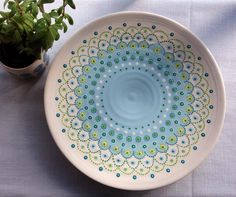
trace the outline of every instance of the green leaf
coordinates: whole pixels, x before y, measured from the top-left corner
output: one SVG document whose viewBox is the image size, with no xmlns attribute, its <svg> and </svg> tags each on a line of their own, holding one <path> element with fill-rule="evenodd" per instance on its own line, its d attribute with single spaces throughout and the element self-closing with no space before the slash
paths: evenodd
<svg viewBox="0 0 236 197">
<path fill-rule="evenodd" d="M 61 15 L 63 10 L 63 6 L 62 6 L 58 8 L 57 11 L 58 14 Z"/>
<path fill-rule="evenodd" d="M 33 3 L 32 6 L 32 13 L 35 18 L 38 14 L 38 10 L 39 12 L 38 8 L 39 9 L 37 5 Z"/>
<path fill-rule="evenodd" d="M 9 1 L 10 0 L 5 0 L 4 3 L 4 9 L 5 7 Z"/>
<path fill-rule="evenodd" d="M 47 13 L 43 13 L 43 15 L 44 19 L 48 22 L 47 23 L 51 24 L 51 18 L 49 14 Z"/>
<path fill-rule="evenodd" d="M 45 4 L 52 3 L 56 0 L 40 0 L 39 3 L 40 4 Z"/>
<path fill-rule="evenodd" d="M 65 22 L 62 21 L 63 29 L 64 34 L 66 31 L 67 33 L 68 28 Z"/>
<path fill-rule="evenodd" d="M 52 11 L 49 13 L 50 17 L 55 18 L 59 17 L 59 15 L 56 11 Z"/>
<path fill-rule="evenodd" d="M 70 25 L 73 25 L 74 24 L 73 20 L 71 16 L 67 14 L 65 14 L 65 17 L 68 21 Z"/>
<path fill-rule="evenodd" d="M 5 18 L 7 18 L 7 16 L 9 13 L 10 12 L 6 12 L 0 11 L 0 15 Z"/>
<path fill-rule="evenodd" d="M 73 0 L 66 0 L 66 3 L 73 9 L 75 9 L 76 8 L 74 2 L 73 4 Z"/>
</svg>

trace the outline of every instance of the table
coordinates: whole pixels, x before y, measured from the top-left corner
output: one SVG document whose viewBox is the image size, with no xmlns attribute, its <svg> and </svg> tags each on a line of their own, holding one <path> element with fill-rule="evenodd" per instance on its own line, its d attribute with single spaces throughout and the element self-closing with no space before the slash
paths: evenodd
<svg viewBox="0 0 236 197">
<path fill-rule="evenodd" d="M 66 34 L 61 34 L 61 38 L 48 53 L 52 60 L 60 48 L 71 35 L 88 22 L 98 17 L 106 14 L 120 11 L 137 10 L 151 12 L 165 16 L 175 20 L 187 27 L 199 37 L 209 48 L 215 57 L 223 74 L 227 97 L 227 109 L 224 127 L 218 143 L 208 158 L 193 172 L 181 180 L 169 186 L 149 191 L 132 192 L 114 189 L 103 185 L 92 180 L 80 172 L 68 162 L 56 146 L 50 134 L 45 117 L 43 101 L 44 86 L 48 69 L 41 78 L 29 81 L 24 81 L 16 79 L 1 69 L 0 74 L 0 196 L 66 196 L 70 197 L 77 196 L 160 196 L 179 196 L 183 197 L 198 196 L 220 196 L 225 197 L 236 196 L 236 148 L 235 144 L 236 134 L 236 54 L 236 2 L 232 0 L 224 0 L 206 1 L 200 0 L 184 1 L 164 0 L 166 1 L 144 0 L 76 0 L 77 10 L 69 10 L 74 19 L 75 23 Z"/>
</svg>

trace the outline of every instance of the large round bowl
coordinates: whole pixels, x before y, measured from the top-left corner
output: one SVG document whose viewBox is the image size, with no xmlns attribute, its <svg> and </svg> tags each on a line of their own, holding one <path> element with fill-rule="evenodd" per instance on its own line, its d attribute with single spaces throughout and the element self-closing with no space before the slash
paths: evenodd
<svg viewBox="0 0 236 197">
<path fill-rule="evenodd" d="M 135 12 L 124 12 L 109 15 L 98 19 L 90 23 L 77 32 L 62 48 L 54 60 L 47 79 L 45 90 L 45 111 L 50 130 L 54 139 L 61 150 L 70 162 L 86 175 L 103 184 L 118 188 L 132 190 L 142 190 L 160 187 L 171 183 L 185 176 L 200 164 L 214 146 L 219 136 L 223 122 L 225 110 L 225 94 L 222 78 L 216 62 L 210 52 L 199 39 L 183 26 L 167 18 L 149 13 Z"/>
</svg>

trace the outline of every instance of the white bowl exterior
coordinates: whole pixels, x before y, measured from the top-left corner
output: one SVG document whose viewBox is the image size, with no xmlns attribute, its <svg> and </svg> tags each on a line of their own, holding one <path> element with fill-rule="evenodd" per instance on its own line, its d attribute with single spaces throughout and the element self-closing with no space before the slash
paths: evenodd
<svg viewBox="0 0 236 197">
<path fill-rule="evenodd" d="M 219 68 L 213 56 L 204 44 L 192 33 L 180 24 L 161 16 L 149 13 L 141 12 L 119 12 L 98 19 L 85 26 L 72 37 L 64 46 L 60 51 L 55 59 L 49 72 L 45 88 L 45 98 L 44 96 L 46 118 L 52 135 L 57 145 L 70 162 L 77 168 L 91 178 L 104 184 L 110 186 L 117 188 L 131 190 L 145 190 L 160 187 L 175 182 L 189 173 L 199 165 L 207 156 L 213 148 L 219 137 L 223 123 L 225 111 L 225 93 L 222 76 L 221 76 Z M 121 177 L 118 179 L 111 173 L 100 173 L 91 162 L 83 160 L 82 154 L 80 154 L 77 149 L 72 149 L 67 145 L 71 142 L 60 133 L 61 125 L 55 122 L 55 114 L 57 113 L 53 98 L 56 94 L 57 80 L 61 73 L 58 65 L 61 65 L 64 59 L 68 59 L 72 48 L 76 48 L 76 43 L 80 43 L 78 39 L 83 39 L 87 37 L 89 32 L 97 31 L 109 25 L 119 23 L 124 21 L 128 22 L 135 22 L 140 21 L 143 23 L 151 23 L 159 25 L 164 29 L 168 29 L 179 34 L 181 40 L 191 43 L 193 51 L 202 57 L 207 72 L 211 73 L 212 77 L 209 82 L 215 91 L 215 96 L 212 101 L 215 107 L 212 118 L 213 124 L 207 126 L 205 130 L 208 130 L 207 135 L 203 140 L 199 140 L 198 145 L 198 151 L 194 152 L 191 152 L 187 159 L 188 164 L 184 165 L 177 164 L 172 169 L 172 173 L 166 174 L 162 174 L 154 180 L 151 180 L 144 177 L 136 180 L 135 183 L 131 181 L 125 176 Z"/>
</svg>

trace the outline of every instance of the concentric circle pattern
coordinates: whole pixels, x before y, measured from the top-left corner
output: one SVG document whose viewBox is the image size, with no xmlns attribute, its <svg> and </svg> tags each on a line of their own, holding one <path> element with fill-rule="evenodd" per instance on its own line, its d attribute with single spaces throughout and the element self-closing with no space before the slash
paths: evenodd
<svg viewBox="0 0 236 197">
<path fill-rule="evenodd" d="M 57 110 L 54 117 L 61 123 L 60 134 L 70 142 L 68 146 L 78 152 L 78 157 L 93 165 L 99 173 L 110 173 L 118 180 L 125 176 L 134 182 L 141 177 L 146 177 L 151 180 L 157 177 L 159 173 L 171 174 L 173 168 L 177 165 L 185 165 L 189 154 L 194 151 L 198 151 L 198 143 L 206 137 L 207 133 L 205 129 L 212 121 L 212 112 L 215 106 L 212 97 L 216 90 L 208 84 L 212 84 L 208 81 L 212 72 L 207 71 L 201 56 L 197 55 L 193 52 L 191 43 L 187 43 L 179 38 L 176 33 L 151 23 L 121 21 L 121 23 L 113 25 L 109 24 L 101 30 L 93 31 L 77 44 L 78 48 L 71 49 L 69 58 L 59 65 L 61 70 L 56 82 L 58 86 L 54 100 Z"/>
</svg>

